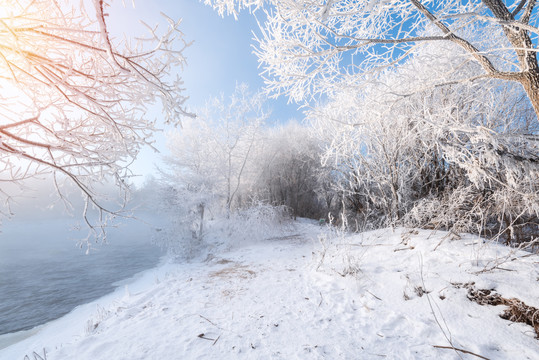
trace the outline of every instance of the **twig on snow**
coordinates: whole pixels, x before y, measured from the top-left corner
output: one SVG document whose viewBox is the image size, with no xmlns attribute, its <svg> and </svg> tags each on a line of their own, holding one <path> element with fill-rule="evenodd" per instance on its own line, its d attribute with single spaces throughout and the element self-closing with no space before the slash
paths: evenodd
<svg viewBox="0 0 539 360">
<path fill-rule="evenodd" d="M 218 329 L 222 331 L 229 332 L 234 334 L 241 338 L 243 337 L 242 334 L 236 332 L 230 329 L 223 328 L 204 316 L 203 316 L 199 314 L 199 317 L 210 323 L 210 324 L 214 326 Z M 214 340 L 213 338 L 212 340 Z"/>
<path fill-rule="evenodd" d="M 203 339 L 207 340 L 214 341 L 214 343 L 216 342 L 218 338 L 217 339 L 213 339 L 211 338 L 205 337 L 205 335 L 206 334 L 202 333 L 198 335 L 197 336 L 197 337 Z"/>
<path fill-rule="evenodd" d="M 382 299 L 375 295 L 371 292 L 367 290 L 366 291 L 366 292 L 373 296 L 375 298 L 380 301 L 382 301 Z"/>
<path fill-rule="evenodd" d="M 394 252 L 408 250 L 412 250 L 416 248 L 413 246 L 409 246 L 411 247 L 401 248 L 394 249 Z"/>
<path fill-rule="evenodd" d="M 221 330 L 225 330 L 223 329 L 219 326 L 207 318 L 201 315 L 199 315 L 200 317 L 208 322 L 214 326 L 220 329 Z"/>
<path fill-rule="evenodd" d="M 440 322 L 432 304 L 433 300 L 431 302 L 430 294 L 427 292 L 426 296 L 430 309 L 435 321 L 442 332 L 442 333 L 450 345 L 449 349 L 454 349 L 457 356 L 462 360 L 462 357 L 455 347 L 453 345 L 452 336 L 448 326 L 439 308 L 438 309 L 440 312 L 441 317 L 446 329 L 444 329 Z M 423 273 L 423 259 L 420 253 L 420 276 L 422 284 L 424 289 L 426 289 Z"/>
<path fill-rule="evenodd" d="M 491 360 L 489 358 L 482 356 L 467 350 L 456 348 L 452 346 L 447 346 L 433 345 L 434 348 L 447 349 L 452 349 L 452 350 L 468 354 L 473 355 L 479 358 L 487 360 Z"/>
</svg>

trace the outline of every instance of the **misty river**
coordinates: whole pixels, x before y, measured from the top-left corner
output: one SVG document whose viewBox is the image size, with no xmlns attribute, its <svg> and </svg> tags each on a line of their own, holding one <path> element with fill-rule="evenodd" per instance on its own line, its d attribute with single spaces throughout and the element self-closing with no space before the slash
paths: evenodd
<svg viewBox="0 0 539 360">
<path fill-rule="evenodd" d="M 85 236 L 87 229 L 82 226 L 80 230 L 69 230 L 77 220 L 71 219 L 48 219 L 2 221 L 0 232 L 0 335 L 29 329 L 65 315 L 79 305 L 92 301 L 113 291 L 118 281 L 131 277 L 137 273 L 156 266 L 165 252 L 151 242 L 156 232 L 152 226 L 133 220 L 124 220 L 120 227 L 109 230 L 108 244 L 96 244 L 87 256 L 85 247 L 77 247 L 77 240 Z"/>
</svg>

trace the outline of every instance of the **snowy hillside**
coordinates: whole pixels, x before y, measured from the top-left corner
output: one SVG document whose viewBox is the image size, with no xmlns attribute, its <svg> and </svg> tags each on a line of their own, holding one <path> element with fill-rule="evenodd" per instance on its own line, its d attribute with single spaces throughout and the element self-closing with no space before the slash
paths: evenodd
<svg viewBox="0 0 539 360">
<path fill-rule="evenodd" d="M 147 273 L 113 295 L 77 309 L 71 314 L 41 328 L 32 336 L 0 351 L 0 359 L 42 359 L 60 359 L 406 359 L 440 358 L 445 359 L 539 359 L 539 342 L 532 326 L 499 318 L 509 305 L 481 305 L 469 299 L 473 294 L 478 302 L 488 300 L 476 290 L 491 289 L 490 298 L 518 299 L 528 306 L 539 308 L 539 259 L 524 252 L 512 253 L 506 247 L 485 243 L 472 236 L 455 239 L 446 233 L 400 229 L 386 229 L 350 236 L 330 236 L 323 227 L 302 223 L 295 236 L 265 241 L 211 256 L 207 260 L 181 264 L 166 264 Z"/>
</svg>

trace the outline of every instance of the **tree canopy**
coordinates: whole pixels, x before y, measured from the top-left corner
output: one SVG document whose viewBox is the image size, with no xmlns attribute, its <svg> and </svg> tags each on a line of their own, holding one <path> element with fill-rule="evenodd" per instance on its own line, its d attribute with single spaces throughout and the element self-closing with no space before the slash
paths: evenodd
<svg viewBox="0 0 539 360">
<path fill-rule="evenodd" d="M 309 100 L 314 95 L 333 92 L 339 86 L 358 85 L 359 79 L 381 70 L 398 65 L 414 54 L 424 42 L 446 42 L 452 44 L 452 48 L 446 48 L 451 54 L 463 49 L 459 65 L 447 71 L 458 72 L 460 67 L 472 61 L 482 70 L 471 77 L 459 76 L 450 80 L 441 78 L 437 85 L 449 82 L 493 78 L 517 82 L 522 85 L 534 107 L 535 112 L 539 114 L 539 67 L 536 57 L 539 19 L 535 0 L 504 1 L 500 0 L 475 0 L 463 2 L 458 0 L 397 0 L 393 1 L 377 0 L 329 0 L 320 2 L 287 0 L 207 0 L 222 14 L 236 14 L 243 8 L 260 8 L 265 11 L 266 21 L 261 25 L 262 35 L 258 37 L 257 55 L 264 67 L 264 74 L 268 88 L 275 94 L 285 94 L 297 101 Z"/>
</svg>

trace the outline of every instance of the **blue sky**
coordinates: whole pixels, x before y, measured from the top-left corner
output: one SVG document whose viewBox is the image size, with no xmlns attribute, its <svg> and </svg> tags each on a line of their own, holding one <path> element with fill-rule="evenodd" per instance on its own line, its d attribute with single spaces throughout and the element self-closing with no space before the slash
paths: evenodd
<svg viewBox="0 0 539 360">
<path fill-rule="evenodd" d="M 116 34 L 124 32 L 128 37 L 143 33 L 144 29 L 135 19 L 141 19 L 151 26 L 163 21 L 160 11 L 173 19 L 182 19 L 181 29 L 184 33 L 186 40 L 194 43 L 184 52 L 188 63 L 181 75 L 185 83 L 186 93 L 190 98 L 187 105 L 192 109 L 203 106 L 208 98 L 222 93 L 227 96 L 233 93 L 236 82 L 247 82 L 253 92 L 263 87 L 263 81 L 259 74 L 262 70 L 258 65 L 258 61 L 253 52 L 254 41 L 252 31 L 258 31 L 256 19 L 248 13 L 242 14 L 236 22 L 233 17 L 222 18 L 210 7 L 203 4 L 196 0 L 162 0 L 144 1 L 140 0 L 135 2 L 135 10 L 127 0 L 124 8 L 119 1 L 113 2 L 108 21 L 111 32 Z M 286 97 L 268 101 L 269 107 L 273 109 L 272 122 L 281 123 L 293 118 L 300 120 L 302 117 L 295 104 L 287 104 Z M 146 148 L 132 168 L 136 172 L 144 175 L 153 173 L 155 169 L 154 163 L 159 163 L 160 155 Z M 165 139 L 162 133 L 156 135 L 156 146 L 162 153 L 166 153 Z"/>
</svg>

